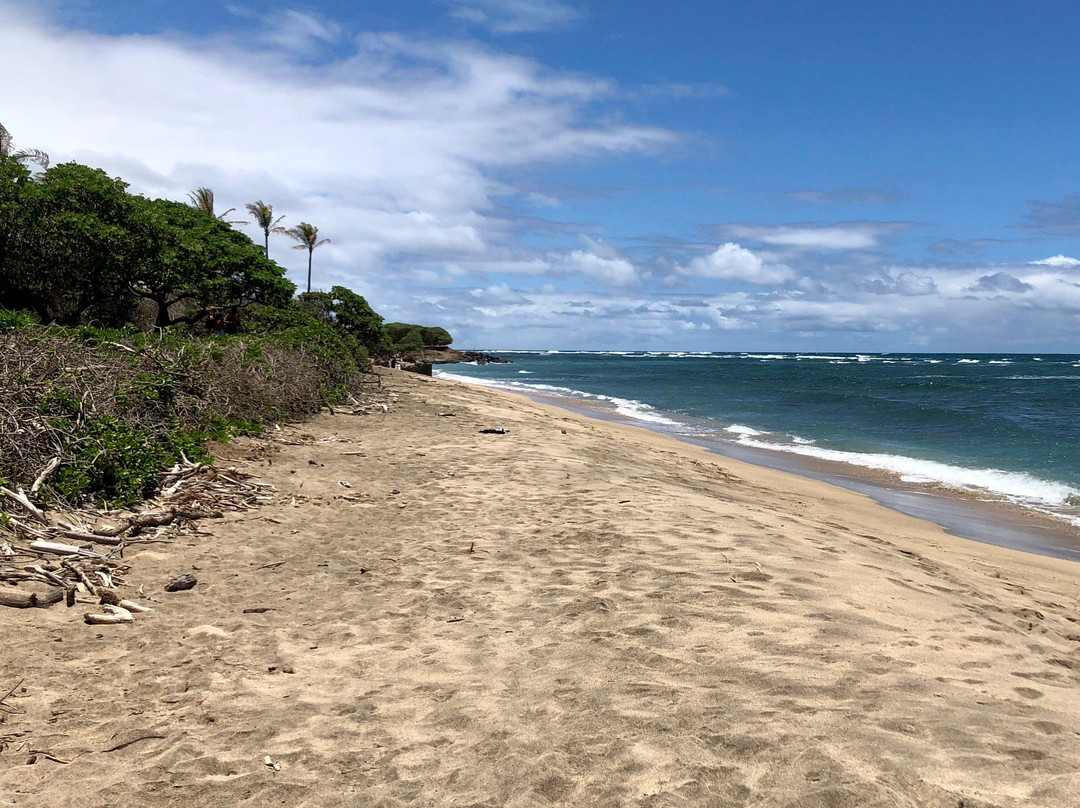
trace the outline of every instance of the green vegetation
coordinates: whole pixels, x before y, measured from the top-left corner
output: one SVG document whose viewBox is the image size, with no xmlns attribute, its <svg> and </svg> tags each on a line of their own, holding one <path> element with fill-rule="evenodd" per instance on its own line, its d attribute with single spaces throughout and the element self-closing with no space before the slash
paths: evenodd
<svg viewBox="0 0 1080 808">
<path fill-rule="evenodd" d="M 400 353 L 412 354 L 427 348 L 437 348 L 449 346 L 453 341 L 451 335 L 443 328 L 395 322 L 386 324 L 384 329 L 393 351 Z"/>
<path fill-rule="evenodd" d="M 301 222 L 298 226 L 281 231 L 299 243 L 293 249 L 306 249 L 308 253 L 307 293 L 311 293 L 312 260 L 313 251 L 318 247 L 330 243 L 330 239 L 326 238 L 318 240 L 318 228 L 306 222 Z"/>
<path fill-rule="evenodd" d="M 28 162 L 48 163 L 31 150 L 14 151 L 9 133 L 0 126 L 0 482 L 27 487 L 53 456 L 62 462 L 40 493 L 44 502 L 97 502 L 112 507 L 130 504 L 155 491 L 160 470 L 181 456 L 206 459 L 205 442 L 258 432 L 265 424 L 303 417 L 356 391 L 372 357 L 390 350 L 382 319 L 363 298 L 345 287 L 299 295 L 281 267 L 267 257 L 270 233 L 283 232 L 271 206 L 260 201 L 246 206 L 265 235 L 259 246 L 215 212 L 213 192 L 201 187 L 190 195 L 191 204 L 130 194 L 125 182 L 92 167 L 67 162 L 32 174 Z M 310 255 L 321 244 L 316 227 L 304 222 L 289 232 Z"/>
</svg>

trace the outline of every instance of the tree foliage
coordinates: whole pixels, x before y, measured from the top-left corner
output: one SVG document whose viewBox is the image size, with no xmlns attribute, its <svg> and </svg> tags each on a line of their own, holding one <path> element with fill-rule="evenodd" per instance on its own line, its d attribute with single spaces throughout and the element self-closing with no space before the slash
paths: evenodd
<svg viewBox="0 0 1080 808">
<path fill-rule="evenodd" d="M 299 243 L 293 249 L 306 249 L 308 253 L 307 293 L 311 293 L 312 253 L 318 247 L 331 242 L 329 238 L 318 240 L 318 227 L 302 221 L 298 226 L 283 230 L 284 233 Z"/>
<path fill-rule="evenodd" d="M 0 171 L 0 198 L 16 200 L 0 209 L 0 231 L 6 234 L 0 269 L 0 303 L 6 307 L 32 309 L 43 322 L 76 323 L 88 318 L 112 323 L 124 320 L 133 302 L 126 280 L 133 270 L 138 244 L 130 225 L 133 198 L 126 191 L 126 184 L 98 170 L 70 162 L 52 167 L 37 178 L 20 179 L 17 171 Z"/>
<path fill-rule="evenodd" d="M 147 199 L 128 193 L 124 182 L 95 169 L 73 163 L 58 164 L 35 178 L 15 159 L 0 157 L 0 307 L 33 310 L 42 323 L 74 324 L 91 321 L 114 326 L 128 321 L 138 300 L 152 301 L 156 308 L 155 325 L 164 326 L 200 317 L 210 306 L 237 307 L 257 303 L 286 306 L 296 288 L 252 240 L 219 219 L 180 202 Z"/>
<path fill-rule="evenodd" d="M 251 215 L 253 220 L 264 233 L 264 249 L 267 257 L 269 257 L 268 249 L 269 245 L 269 235 L 273 233 L 286 233 L 285 228 L 281 227 L 280 222 L 286 217 L 282 215 L 274 218 L 273 206 L 259 200 L 253 203 L 247 203 L 246 208 Z"/>
<path fill-rule="evenodd" d="M 386 337 L 383 327 L 383 318 L 372 310 L 365 298 L 344 287 L 334 286 L 330 292 L 307 292 L 299 295 L 297 303 L 300 310 L 323 322 L 331 323 L 339 329 L 353 337 L 369 351 L 375 351 L 383 347 Z"/>
<path fill-rule="evenodd" d="M 285 278 L 280 267 L 266 258 L 263 251 L 245 235 L 233 229 L 220 219 L 208 217 L 184 204 L 166 200 L 144 200 L 139 197 L 137 229 L 142 236 L 139 266 L 129 281 L 133 295 L 152 301 L 156 307 L 156 325 L 163 326 L 199 317 L 210 307 L 241 307 L 255 303 L 278 306 L 287 305 L 296 287 Z"/>
<path fill-rule="evenodd" d="M 228 224 L 237 224 L 242 223 L 238 220 L 229 220 L 225 218 L 237 209 L 229 208 L 221 214 L 215 213 L 215 197 L 214 193 L 210 188 L 204 187 L 199 187 L 188 194 L 191 207 L 212 218 L 219 220 Z"/>
<path fill-rule="evenodd" d="M 453 341 L 452 336 L 444 329 L 440 327 L 433 327 L 397 322 L 385 324 L 385 331 L 390 342 L 400 350 L 412 351 L 421 349 L 425 347 L 444 347 L 450 345 Z"/>
</svg>

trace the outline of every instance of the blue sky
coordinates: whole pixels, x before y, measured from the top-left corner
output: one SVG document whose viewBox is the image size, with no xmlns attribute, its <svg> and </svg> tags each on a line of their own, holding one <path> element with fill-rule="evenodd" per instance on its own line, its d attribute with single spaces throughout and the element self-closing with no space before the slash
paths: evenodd
<svg viewBox="0 0 1080 808">
<path fill-rule="evenodd" d="M 20 144 L 102 167 L 147 195 L 183 199 L 194 186 L 210 186 L 225 208 L 263 198 L 292 222 L 311 221 L 332 241 L 315 255 L 315 286 L 346 285 L 365 295 L 387 318 L 445 325 L 463 347 L 719 350 L 1079 351 L 1080 338 L 1080 57 L 1074 41 L 1080 10 L 1075 3 L 968 2 L 883 4 L 860 2 L 649 3 L 458 0 L 282 3 L 85 0 L 0 0 L 0 118 Z M 282 238 L 270 250 L 299 283 L 305 259 Z"/>
</svg>

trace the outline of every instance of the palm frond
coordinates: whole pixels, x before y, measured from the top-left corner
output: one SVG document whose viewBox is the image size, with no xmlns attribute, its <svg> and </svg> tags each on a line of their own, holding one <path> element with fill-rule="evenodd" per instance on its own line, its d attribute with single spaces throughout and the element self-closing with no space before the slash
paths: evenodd
<svg viewBox="0 0 1080 808">
<path fill-rule="evenodd" d="M 49 155 L 40 149 L 26 148 L 15 152 L 12 156 L 21 162 L 32 162 L 37 164 L 46 169 L 49 167 L 50 161 Z"/>
<path fill-rule="evenodd" d="M 50 162 L 49 155 L 42 150 L 34 148 L 26 148 L 16 151 L 13 137 L 3 124 L 0 124 L 0 156 L 9 156 L 22 163 L 33 162 L 47 169 Z"/>
<path fill-rule="evenodd" d="M 8 156 L 13 148 L 13 137 L 3 124 L 0 124 L 0 156 Z"/>
<path fill-rule="evenodd" d="M 191 206 L 211 216 L 217 218 L 214 209 L 214 193 L 211 189 L 204 187 L 200 187 L 188 194 Z"/>
</svg>

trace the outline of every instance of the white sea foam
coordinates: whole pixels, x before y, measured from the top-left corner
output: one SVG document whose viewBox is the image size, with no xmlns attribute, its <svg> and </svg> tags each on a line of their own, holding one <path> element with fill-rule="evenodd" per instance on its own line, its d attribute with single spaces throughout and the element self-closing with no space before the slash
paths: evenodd
<svg viewBox="0 0 1080 808">
<path fill-rule="evenodd" d="M 523 370 L 517 370 L 518 374 L 533 374 L 533 371 Z"/>
<path fill-rule="evenodd" d="M 1006 380 L 1021 380 L 1026 381 L 1045 380 L 1080 381 L 1080 375 L 1013 375 L 1015 376 L 1002 377 Z"/>
<path fill-rule="evenodd" d="M 666 426 L 682 426 L 682 424 L 661 414 L 649 405 L 639 401 L 600 394 L 595 394 L 560 386 L 538 383 L 529 383 L 511 380 L 493 380 L 455 374 L 440 370 L 435 370 L 434 375 L 440 378 L 525 394 L 536 393 L 558 397 L 603 403 L 624 417 L 652 424 Z"/>
<path fill-rule="evenodd" d="M 975 359 L 963 358 L 958 360 L 957 364 L 978 364 L 982 360 Z"/>
<path fill-rule="evenodd" d="M 745 354 L 746 358 L 765 360 L 781 360 L 786 358 L 786 355 L 782 354 Z"/>
<path fill-rule="evenodd" d="M 750 437 L 763 435 L 767 433 L 755 429 L 748 426 L 737 424 L 732 424 L 724 429 L 725 432 Z"/>
<path fill-rule="evenodd" d="M 903 456 L 878 453 L 859 453 L 825 448 L 805 442 L 782 443 L 759 439 L 755 436 L 743 433 L 736 442 L 745 446 L 800 455 L 893 473 L 905 482 L 936 484 L 965 491 L 988 493 L 1033 507 L 1056 508 L 1068 504 L 1070 498 L 1080 496 L 1080 491 L 1060 482 L 1042 479 L 1029 474 L 986 468 L 969 468 Z"/>
</svg>

